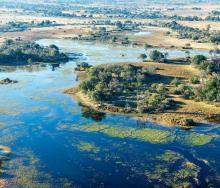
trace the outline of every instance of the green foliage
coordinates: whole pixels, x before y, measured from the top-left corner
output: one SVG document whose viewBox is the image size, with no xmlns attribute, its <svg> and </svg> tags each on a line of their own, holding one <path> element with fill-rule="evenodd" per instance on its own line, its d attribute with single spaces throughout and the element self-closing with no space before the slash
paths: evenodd
<svg viewBox="0 0 220 188">
<path fill-rule="evenodd" d="M 192 76 L 190 80 L 191 83 L 194 84 L 199 84 L 200 82 L 200 78 L 197 76 Z"/>
<path fill-rule="evenodd" d="M 21 62 L 25 63 L 40 62 L 51 62 L 68 61 L 68 57 L 64 54 L 60 52 L 58 47 L 54 45 L 50 45 L 49 47 L 43 47 L 33 42 L 21 41 L 6 40 L 0 49 L 0 62 L 3 63 L 14 63 Z"/>
<path fill-rule="evenodd" d="M 157 50 L 154 50 L 150 52 L 149 56 L 151 60 L 160 62 L 163 58 L 165 58 L 164 54 L 161 52 Z"/>
<path fill-rule="evenodd" d="M 121 21 L 117 21 L 116 23 L 116 27 L 119 29 L 122 29 L 123 27 L 123 25 Z"/>
<path fill-rule="evenodd" d="M 181 83 L 180 82 L 177 78 L 174 78 L 171 82 L 170 84 L 176 86 L 177 86 Z"/>
<path fill-rule="evenodd" d="M 216 58 L 214 60 L 214 58 L 210 60 L 206 60 L 208 59 L 204 56 L 202 55 L 197 55 L 196 57 L 195 55 L 192 61 L 192 63 L 196 65 L 199 69 L 203 70 L 207 73 L 210 74 L 215 73 L 219 73 L 220 71 L 220 59 Z"/>
<path fill-rule="evenodd" d="M 220 76 L 218 75 L 217 75 L 210 78 L 203 84 L 198 88 L 195 89 L 195 93 L 196 97 L 198 100 L 207 101 L 220 102 Z"/>
<path fill-rule="evenodd" d="M 203 55 L 197 55 L 193 57 L 192 62 L 192 63 L 196 65 L 199 65 L 208 59 Z"/>
<path fill-rule="evenodd" d="M 113 43 L 117 42 L 117 37 L 115 36 L 112 37 L 112 41 Z"/>
<path fill-rule="evenodd" d="M 202 42 L 206 42 L 219 43 L 220 41 L 220 35 L 219 31 L 218 33 L 210 31 L 210 29 L 209 28 L 201 30 L 201 29 L 193 27 L 185 26 L 180 24 L 175 21 L 171 21 L 173 22 L 161 23 L 160 23 L 155 26 L 160 26 L 169 28 L 178 32 L 179 34 L 178 38 L 179 37 L 181 39 L 185 39 L 185 38 L 194 40 Z M 184 48 L 191 48 L 191 46 L 187 46 Z"/>
<path fill-rule="evenodd" d="M 171 102 L 169 98 L 168 100 L 166 93 L 165 94 L 161 91 L 159 89 L 159 92 L 152 92 L 148 91 L 143 94 L 142 96 L 142 100 L 139 101 L 138 110 L 138 111 L 142 113 L 147 112 L 156 112 L 164 110 L 170 108 Z"/>
<path fill-rule="evenodd" d="M 147 55 L 145 54 L 141 54 L 139 58 L 142 59 L 143 63 L 147 58 Z"/>
<path fill-rule="evenodd" d="M 210 37 L 210 41 L 213 43 L 214 43 L 218 44 L 220 41 L 220 33 L 218 33 Z"/>
<path fill-rule="evenodd" d="M 194 93 L 192 88 L 189 86 L 183 85 L 185 84 L 181 84 L 177 86 L 173 91 L 174 94 L 181 95 L 185 98 L 188 99 L 192 99 L 194 97 Z"/>
<path fill-rule="evenodd" d="M 75 70 L 78 71 L 84 71 L 90 68 L 92 66 L 90 65 L 86 62 L 80 62 L 76 64 L 76 66 Z"/>
<path fill-rule="evenodd" d="M 159 111 L 169 107 L 170 102 L 167 98 L 167 90 L 164 84 L 155 84 L 149 85 L 149 81 L 151 81 L 153 77 L 147 69 L 129 64 L 123 65 L 117 65 L 99 66 L 90 68 L 88 72 L 88 79 L 82 82 L 79 87 L 86 94 L 93 100 L 98 102 L 105 103 L 118 107 L 128 108 L 132 108 L 134 111 L 145 112 Z"/>
</svg>

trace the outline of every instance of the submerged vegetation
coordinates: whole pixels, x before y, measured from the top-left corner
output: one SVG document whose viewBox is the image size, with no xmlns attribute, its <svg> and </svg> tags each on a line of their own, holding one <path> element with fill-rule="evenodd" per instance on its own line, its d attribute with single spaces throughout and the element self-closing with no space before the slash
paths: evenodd
<svg viewBox="0 0 220 188">
<path fill-rule="evenodd" d="M 21 40 L 13 40 L 9 39 L 4 42 L 4 43 L 0 48 L 0 63 L 4 63 L 8 65 L 12 65 L 16 63 L 21 64 L 27 63 L 30 64 L 34 62 L 64 62 L 68 61 L 68 56 L 63 53 L 61 53 L 58 47 L 54 45 L 50 45 L 49 47 L 43 47 L 38 44 L 34 42 L 25 41 Z"/>
<path fill-rule="evenodd" d="M 74 126 L 68 125 L 60 125 L 59 128 L 61 129 L 73 131 L 79 131 L 92 133 L 96 133 L 96 132 L 104 134 L 111 137 L 119 138 L 123 139 L 127 138 L 134 139 L 155 144 L 167 144 L 171 142 L 178 142 L 185 145 L 186 144 L 193 147 L 194 146 L 200 146 L 205 145 L 209 143 L 214 139 L 220 137 L 219 135 L 212 134 L 208 134 L 196 133 L 192 132 L 188 134 L 180 135 L 176 134 L 176 132 L 168 129 L 167 130 L 163 130 L 154 128 L 133 128 L 126 126 L 117 126 L 105 124 L 101 124 L 91 123 L 93 124 L 82 125 L 84 126 L 72 125 Z M 85 144 L 81 144 L 78 146 L 85 146 L 85 148 L 94 148 L 90 146 L 92 145 Z"/>
<path fill-rule="evenodd" d="M 164 184 L 169 187 L 192 187 L 197 186 L 201 183 L 199 181 L 198 183 L 199 174 L 201 169 L 195 164 L 191 162 L 186 159 L 180 154 L 170 150 L 166 150 L 162 155 L 157 157 L 156 159 L 151 159 L 155 162 L 156 166 L 153 166 L 145 171 L 145 175 L 148 179 L 152 183 L 158 180 Z M 161 185 L 159 184 L 161 183 L 157 182 L 158 186 Z M 175 166 L 175 169 L 173 169 L 173 166 Z"/>
<path fill-rule="evenodd" d="M 100 148 L 94 145 L 96 144 L 92 143 L 86 142 L 81 141 L 81 142 L 78 143 L 80 144 L 75 144 L 74 147 L 75 147 L 81 151 L 83 151 L 97 153 L 100 151 Z"/>
<path fill-rule="evenodd" d="M 9 146 L 0 146 L 0 187 L 20 188 L 114 187 L 161 187 L 180 188 L 203 187 L 220 187 L 220 168 L 219 153 L 220 133 L 219 125 L 209 124 L 206 120 L 220 122 L 220 48 L 220 11 L 218 10 L 219 0 L 136 0 L 90 1 L 56 0 L 22 1 L 2 0 L 0 4 L 0 62 L 1 84 L 20 83 L 12 85 L 1 85 L 0 98 L 0 144 Z M 72 84 L 77 86 L 71 90 L 75 101 L 61 92 Z M 60 64 L 71 58 L 72 62 Z M 194 55 L 200 53 L 205 55 Z"/>
</svg>

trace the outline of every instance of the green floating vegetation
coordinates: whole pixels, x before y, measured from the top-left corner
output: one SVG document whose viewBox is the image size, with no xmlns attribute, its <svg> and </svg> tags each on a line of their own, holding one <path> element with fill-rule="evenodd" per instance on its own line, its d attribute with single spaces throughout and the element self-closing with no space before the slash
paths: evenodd
<svg viewBox="0 0 220 188">
<path fill-rule="evenodd" d="M 198 175 L 199 177 L 200 167 L 198 167 L 198 166 L 184 158 L 185 157 L 178 153 L 173 151 L 167 150 L 162 155 L 152 159 L 152 165 L 150 165 L 144 173 L 147 178 L 148 181 L 152 183 L 157 184 L 158 182 L 158 186 L 162 184 L 167 187 L 194 187 L 194 186 L 199 184 Z"/>
<path fill-rule="evenodd" d="M 100 148 L 98 147 L 93 143 L 86 142 L 82 141 L 81 140 L 79 144 L 72 145 L 75 147 L 79 150 L 82 151 L 90 152 L 94 153 L 98 153 L 100 150 Z"/>
<path fill-rule="evenodd" d="M 161 156 L 157 156 L 157 159 L 160 160 L 170 162 L 174 162 L 180 159 L 181 157 L 182 156 L 178 153 L 168 150 L 162 155 Z"/>
<path fill-rule="evenodd" d="M 108 136 L 120 138 L 127 138 L 131 137 L 132 133 L 136 130 L 132 128 L 115 127 L 110 127 L 108 128 L 101 131 L 101 132 L 108 135 Z"/>
<path fill-rule="evenodd" d="M 7 186 L 11 188 L 23 187 L 28 188 L 49 188 L 53 187 L 53 184 L 55 180 L 57 184 L 57 187 L 61 187 L 68 188 L 73 187 L 72 183 L 65 179 L 61 178 L 59 178 L 53 179 L 52 175 L 43 171 L 40 170 L 42 166 L 41 167 L 41 162 L 38 157 L 34 155 L 32 151 L 28 149 L 20 148 L 19 151 L 19 157 L 11 160 L 8 165 L 6 170 L 5 171 L 6 174 L 9 175 L 10 179 L 7 179 Z"/>
<path fill-rule="evenodd" d="M 205 145 L 209 143 L 214 139 L 220 137 L 219 135 L 213 134 L 207 134 L 197 133 L 193 132 L 188 134 L 178 134 L 177 136 L 176 132 L 172 131 L 152 128 L 142 128 L 140 129 L 123 126 L 108 125 L 92 123 L 93 124 L 88 124 L 83 126 L 75 125 L 60 125 L 59 128 L 61 129 L 65 129 L 73 131 L 92 132 L 102 133 L 111 137 L 118 138 L 128 138 L 140 140 L 148 142 L 154 144 L 167 144 L 167 143 L 176 141 L 182 144 L 193 146 L 201 146 Z"/>
<path fill-rule="evenodd" d="M 191 133 L 191 134 L 184 136 L 182 140 L 183 143 L 189 145 L 196 146 L 200 146 L 205 145 L 209 143 L 215 138 L 219 137 L 218 135 L 210 134 L 205 134 L 195 133 Z"/>
<path fill-rule="evenodd" d="M 167 130 L 163 130 L 151 128 L 143 128 L 139 129 L 130 127 L 122 126 L 109 125 L 92 123 L 85 125 L 81 126 L 74 124 L 76 125 L 60 125 L 59 128 L 61 129 L 65 129 L 73 131 L 92 132 L 102 133 L 111 137 L 118 138 L 130 138 L 144 141 L 155 144 L 165 144 L 171 142 L 176 141 L 180 143 L 192 146 L 201 146 L 205 145 L 209 143 L 214 139 L 220 137 L 219 135 L 213 134 L 209 134 L 197 133 L 193 132 L 186 135 L 176 135 L 176 133 L 172 131 Z"/>
<path fill-rule="evenodd" d="M 173 132 L 161 130 L 148 128 L 143 128 L 145 129 L 141 129 L 135 130 L 131 136 L 131 138 L 141 139 L 142 140 L 153 143 L 159 143 L 164 144 L 175 140 L 175 136 Z"/>
<path fill-rule="evenodd" d="M 91 124 L 86 125 L 82 126 L 76 126 L 78 125 L 73 126 L 69 126 L 72 127 L 69 129 L 73 130 L 87 132 L 99 132 L 105 129 L 109 128 L 109 126 L 107 125 L 101 125 L 93 123 Z"/>
<path fill-rule="evenodd" d="M 105 134 L 112 137 L 119 138 L 130 138 L 137 139 L 148 142 L 158 144 L 156 143 L 164 144 L 175 140 L 175 136 L 173 132 L 155 129 L 148 128 L 138 129 L 127 127 L 119 126 L 101 125 L 93 123 L 94 124 L 90 124 L 83 126 L 70 126 L 60 125 L 59 128 L 64 129 L 68 129 L 74 131 L 93 132 L 97 132 Z"/>
</svg>

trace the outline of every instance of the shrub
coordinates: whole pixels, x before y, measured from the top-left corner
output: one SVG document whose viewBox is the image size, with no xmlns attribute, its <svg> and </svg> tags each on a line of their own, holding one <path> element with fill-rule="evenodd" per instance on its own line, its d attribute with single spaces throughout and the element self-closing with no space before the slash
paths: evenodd
<svg viewBox="0 0 220 188">
<path fill-rule="evenodd" d="M 77 71 L 83 71 L 91 67 L 87 62 L 82 62 L 75 64 L 78 66 L 74 69 Z"/>
<path fill-rule="evenodd" d="M 200 82 L 200 80 L 198 76 L 192 76 L 190 80 L 191 83 L 194 84 L 199 84 Z"/>
<path fill-rule="evenodd" d="M 141 58 L 143 62 L 147 59 L 147 55 L 146 54 L 142 54 L 139 56 L 140 60 Z"/>
<path fill-rule="evenodd" d="M 151 60 L 155 61 L 159 61 L 159 62 L 165 57 L 163 53 L 157 50 L 154 50 L 150 52 L 149 56 Z"/>
<path fill-rule="evenodd" d="M 208 59 L 203 55 L 197 55 L 193 57 L 192 62 L 194 64 L 199 65 Z"/>
<path fill-rule="evenodd" d="M 185 98 L 188 99 L 192 99 L 194 97 L 194 93 L 191 87 L 187 86 L 183 84 L 179 84 L 181 85 L 178 85 L 178 87 L 176 87 L 173 91 L 174 94 L 181 95 Z"/>
<path fill-rule="evenodd" d="M 198 100 L 205 101 L 207 101 L 220 102 L 220 76 L 218 75 L 210 78 L 203 84 L 198 88 L 195 89 L 195 94 Z"/>
<path fill-rule="evenodd" d="M 180 82 L 177 78 L 174 78 L 171 82 L 170 84 L 176 86 L 177 86 L 181 83 Z"/>
</svg>

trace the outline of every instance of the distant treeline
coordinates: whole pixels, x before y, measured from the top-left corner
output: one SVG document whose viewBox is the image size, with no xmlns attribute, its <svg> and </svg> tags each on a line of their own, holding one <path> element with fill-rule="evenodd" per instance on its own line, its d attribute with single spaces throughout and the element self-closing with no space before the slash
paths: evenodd
<svg viewBox="0 0 220 188">
<path fill-rule="evenodd" d="M 148 25 L 153 26 L 166 27 L 178 32 L 179 34 L 179 38 L 183 39 L 185 38 L 194 40 L 200 42 L 211 42 L 216 44 L 220 43 L 220 32 L 210 31 L 210 25 L 208 25 L 206 29 L 202 29 L 186 26 L 180 24 L 175 21 L 171 21 L 173 22 L 167 22 L 151 23 Z"/>
<path fill-rule="evenodd" d="M 11 21 L 5 24 L 6 25 L 1 25 L 0 28 L 0 32 L 10 32 L 23 31 L 29 29 L 27 28 L 40 27 L 44 27 L 57 26 L 61 24 L 57 24 L 55 21 L 45 20 L 44 20 L 40 22 L 31 21 L 31 22 L 12 21 Z"/>
<path fill-rule="evenodd" d="M 163 14 L 160 10 L 151 9 L 145 10 L 138 8 L 133 7 L 130 3 L 126 2 L 127 6 L 126 8 L 123 8 L 115 6 L 111 7 L 99 6 L 88 6 L 82 8 L 81 4 L 85 4 L 87 1 L 79 2 L 78 1 L 78 5 L 71 4 L 72 1 L 65 0 L 67 1 L 60 3 L 59 1 L 52 3 L 43 3 L 43 1 L 37 3 L 33 1 L 28 3 L 21 2 L 1 1 L 0 7 L 15 9 L 16 12 L 18 8 L 21 9 L 28 13 L 32 13 L 34 12 L 46 16 L 60 17 L 73 18 L 79 18 L 83 17 L 92 18 L 94 14 L 101 14 L 106 16 L 110 18 L 114 17 L 115 18 L 123 18 L 132 19 L 136 18 L 143 19 L 167 19 L 179 21 L 181 20 L 186 21 L 220 21 L 219 15 L 219 11 L 214 11 L 210 12 L 210 15 L 205 18 L 203 18 L 196 16 L 189 16 L 167 15 Z M 188 1 L 177 2 L 173 1 L 164 1 L 166 2 L 151 1 L 150 4 L 156 3 L 181 5 L 182 4 L 187 4 Z M 192 7 L 193 11 L 201 10 L 201 8 L 196 7 Z M 81 10 L 85 13 L 79 15 L 75 13 Z M 167 11 L 173 11 L 176 9 L 171 7 L 172 8 L 167 8 Z M 198 3 L 204 2 L 199 0 Z M 205 3 L 209 1 L 204 1 Z M 137 2 L 133 4 L 138 4 Z M 143 4 L 146 2 L 142 2 Z"/>
</svg>

